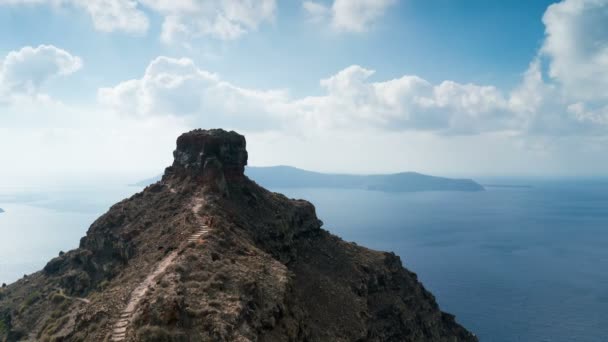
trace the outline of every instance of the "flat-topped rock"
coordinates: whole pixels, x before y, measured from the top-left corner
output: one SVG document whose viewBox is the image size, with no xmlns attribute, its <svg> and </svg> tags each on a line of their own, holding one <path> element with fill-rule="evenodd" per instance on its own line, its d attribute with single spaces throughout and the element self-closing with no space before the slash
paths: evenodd
<svg viewBox="0 0 608 342">
<path fill-rule="evenodd" d="M 245 137 L 233 131 L 229 132 L 221 129 L 214 129 L 206 130 L 198 129 L 182 134 L 177 140 L 177 144 L 176 149 L 173 153 L 174 157 L 174 161 L 171 167 L 167 169 L 166 175 L 187 176 L 197 179 L 214 180 L 218 178 L 222 178 L 228 181 L 237 180 L 244 178 L 244 169 L 247 164 L 248 154 L 247 154 Z"/>
</svg>

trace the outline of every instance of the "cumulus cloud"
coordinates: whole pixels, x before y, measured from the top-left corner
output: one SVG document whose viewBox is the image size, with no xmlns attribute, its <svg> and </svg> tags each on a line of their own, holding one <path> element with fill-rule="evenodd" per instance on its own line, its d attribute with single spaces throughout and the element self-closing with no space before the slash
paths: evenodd
<svg viewBox="0 0 608 342">
<path fill-rule="evenodd" d="M 198 68 L 191 59 L 176 59 L 165 57 L 158 57 L 149 64 L 142 78 L 123 82 L 112 88 L 103 88 L 98 91 L 98 98 L 101 103 L 123 114 L 142 117 L 159 116 L 170 116 L 194 119 L 207 125 L 219 125 L 261 128 L 272 128 L 278 112 L 275 107 L 286 102 L 286 94 L 281 91 L 264 91 L 242 88 L 225 81 L 216 75 Z"/>
<path fill-rule="evenodd" d="M 149 21 L 146 15 L 139 9 L 136 1 L 128 0 L 69 0 L 65 2 L 71 3 L 75 6 L 82 8 L 89 13 L 96 29 L 105 32 L 121 31 L 138 34 L 146 32 L 149 26 Z"/>
<path fill-rule="evenodd" d="M 543 21 L 546 28 L 546 38 L 542 46 L 541 54 L 549 58 L 549 76 L 564 87 L 564 94 L 570 97 L 575 97 L 582 100 L 590 100 L 599 98 L 608 99 L 608 94 L 605 90 L 608 86 L 608 0 L 565 0 L 548 7 L 543 17 Z"/>
<path fill-rule="evenodd" d="M 188 0 L 169 1 L 165 0 L 0 0 L 0 5 L 34 5 L 45 4 L 55 6 L 68 6 L 83 10 L 89 13 L 96 29 L 105 32 L 120 31 L 135 34 L 141 34 L 147 32 L 149 25 L 149 19 L 144 10 L 152 11 L 164 18 L 162 27 L 161 38 L 164 42 L 170 43 L 179 40 L 209 36 L 223 40 L 237 39 L 249 31 L 256 30 L 261 23 L 273 20 L 276 9 L 276 0 L 208 0 L 204 1 Z"/>
<path fill-rule="evenodd" d="M 398 79 L 372 83 L 369 79 L 375 72 L 358 66 L 351 66 L 319 82 L 327 94 L 320 96 L 291 99 L 286 91 L 247 89 L 223 80 L 217 75 L 198 68 L 192 60 L 160 57 L 151 62 L 142 78 L 123 82 L 114 87 L 100 89 L 98 95 L 100 102 L 123 114 L 141 116 L 167 115 L 183 117 L 209 124 L 225 124 L 247 129 L 269 129 L 288 125 L 331 128 L 374 127 L 393 130 L 425 130 L 464 134 L 471 134 L 484 130 L 499 130 L 509 126 L 512 116 L 508 111 L 508 101 L 496 88 L 448 81 L 435 85 L 417 76 L 404 76 Z"/>
<path fill-rule="evenodd" d="M 396 79 L 372 83 L 369 79 L 375 72 L 355 65 L 349 67 L 330 77 L 321 81 L 321 86 L 326 89 L 327 95 L 307 98 L 295 101 L 295 106 L 308 117 L 318 122 L 324 122 L 328 126 L 365 126 L 369 125 L 388 130 L 425 130 L 459 134 L 471 134 L 484 130 L 504 129 L 508 124 L 510 116 L 507 111 L 507 102 L 502 94 L 495 87 L 445 81 L 436 85 L 415 75 L 406 75 Z"/>
<path fill-rule="evenodd" d="M 131 0 L 0 0 L 0 5 L 42 5 L 44 4 L 58 7 L 67 6 L 86 11 L 90 16 L 96 29 L 105 32 L 121 31 L 138 34 L 146 32 L 149 26 L 149 21 L 147 17 L 138 7 L 137 1 Z"/>
<path fill-rule="evenodd" d="M 77 71 L 82 67 L 82 60 L 66 51 L 51 45 L 41 45 L 35 48 L 28 45 L 17 51 L 11 51 L 0 63 L 0 97 L 5 99 L 17 95 L 37 95 L 42 85 L 52 77 L 68 75 Z"/>
<path fill-rule="evenodd" d="M 271 21 L 274 17 L 276 9 L 276 0 L 228 0 L 188 1 L 179 2 L 163 0 L 140 0 L 142 4 L 165 16 L 161 37 L 162 41 L 169 43 L 189 38 L 197 38 L 203 36 L 209 36 L 223 40 L 231 40 L 236 39 L 250 31 L 256 30 L 260 24 L 266 21 Z"/>
<path fill-rule="evenodd" d="M 312 20 L 316 22 L 329 22 L 332 27 L 337 31 L 352 32 L 363 32 L 368 30 L 375 22 L 381 18 L 389 7 L 397 2 L 396 0 L 334 0 L 331 5 L 326 5 L 322 3 L 314 1 L 305 1 L 301 4 Z"/>
</svg>

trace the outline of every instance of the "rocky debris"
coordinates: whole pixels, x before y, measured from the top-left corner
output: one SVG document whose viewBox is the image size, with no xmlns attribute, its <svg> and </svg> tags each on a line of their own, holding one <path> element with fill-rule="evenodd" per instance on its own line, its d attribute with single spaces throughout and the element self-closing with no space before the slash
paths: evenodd
<svg viewBox="0 0 608 342">
<path fill-rule="evenodd" d="M 35 341 L 341 341 L 476 341 L 476 337 L 456 323 L 452 315 L 441 312 L 434 298 L 394 254 L 374 251 L 343 241 L 324 230 L 312 204 L 267 191 L 242 174 L 247 161 L 245 138 L 236 133 L 219 130 L 196 130 L 183 135 L 178 139 L 174 162 L 159 182 L 115 205 L 92 225 L 78 248 L 51 260 L 43 270 L 6 287 L 0 291 L 0 341 L 30 340 Z"/>
</svg>

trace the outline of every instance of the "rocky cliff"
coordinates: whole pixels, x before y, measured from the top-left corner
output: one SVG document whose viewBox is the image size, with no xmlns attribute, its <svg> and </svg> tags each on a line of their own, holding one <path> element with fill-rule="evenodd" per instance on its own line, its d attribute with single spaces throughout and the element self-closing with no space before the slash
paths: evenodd
<svg viewBox="0 0 608 342">
<path fill-rule="evenodd" d="M 245 138 L 237 133 L 220 130 L 196 130 L 179 136 L 173 165 L 167 168 L 161 181 L 148 187 L 144 191 L 118 203 L 93 223 L 77 249 L 60 255 L 48 263 L 42 270 L 0 290 L 0 341 L 475 341 L 476 337 L 456 323 L 452 315 L 441 312 L 433 297 L 418 281 L 416 275 L 405 269 L 395 254 L 375 251 L 346 242 L 322 229 L 312 204 L 267 191 L 242 174 L 247 161 Z"/>
</svg>

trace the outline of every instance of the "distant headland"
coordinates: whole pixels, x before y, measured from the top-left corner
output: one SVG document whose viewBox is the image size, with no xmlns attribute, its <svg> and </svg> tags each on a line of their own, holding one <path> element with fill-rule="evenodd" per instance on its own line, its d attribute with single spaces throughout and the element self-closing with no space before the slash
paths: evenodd
<svg viewBox="0 0 608 342">
<path fill-rule="evenodd" d="M 460 179 L 446 178 L 426 175 L 414 172 L 406 172 L 390 174 L 365 175 L 343 174 L 332 174 L 309 171 L 289 166 L 273 166 L 269 167 L 246 167 L 245 173 L 250 178 L 262 186 L 270 188 L 326 188 L 357 189 L 390 192 L 446 191 L 484 191 L 485 187 L 470 179 Z M 158 176 L 132 184 L 134 186 L 146 186 L 157 182 L 162 177 Z"/>
</svg>

